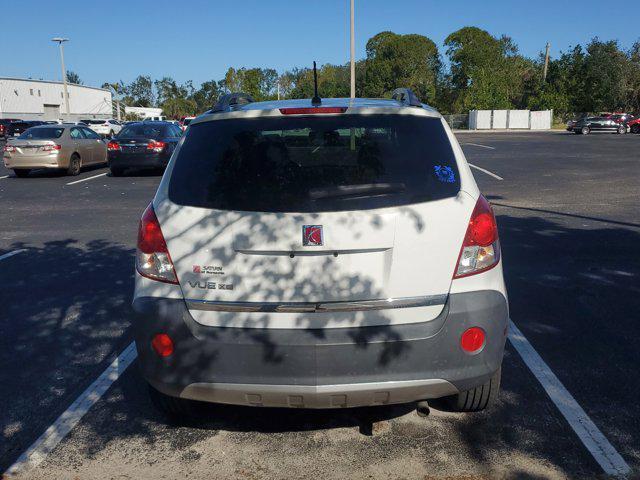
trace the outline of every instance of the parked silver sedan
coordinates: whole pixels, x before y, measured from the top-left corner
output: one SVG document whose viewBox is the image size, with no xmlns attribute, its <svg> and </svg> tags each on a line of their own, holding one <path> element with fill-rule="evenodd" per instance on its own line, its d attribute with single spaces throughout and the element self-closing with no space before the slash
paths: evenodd
<svg viewBox="0 0 640 480">
<path fill-rule="evenodd" d="M 107 146 L 97 133 L 85 126 L 74 124 L 56 124 L 54 125 L 44 125 L 28 129 L 17 138 L 8 140 L 4 148 L 3 158 L 5 167 L 13 170 L 18 177 L 26 177 L 32 169 L 64 169 L 68 175 L 78 175 L 83 166 L 107 163 Z"/>
</svg>

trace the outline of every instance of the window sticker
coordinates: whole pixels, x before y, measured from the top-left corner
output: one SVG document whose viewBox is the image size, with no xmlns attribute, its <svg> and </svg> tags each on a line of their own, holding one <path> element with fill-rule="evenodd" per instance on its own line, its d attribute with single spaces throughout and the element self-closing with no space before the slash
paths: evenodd
<svg viewBox="0 0 640 480">
<path fill-rule="evenodd" d="M 435 174 L 438 180 L 444 183 L 455 183 L 455 174 L 450 166 L 435 165 L 434 168 Z"/>
</svg>

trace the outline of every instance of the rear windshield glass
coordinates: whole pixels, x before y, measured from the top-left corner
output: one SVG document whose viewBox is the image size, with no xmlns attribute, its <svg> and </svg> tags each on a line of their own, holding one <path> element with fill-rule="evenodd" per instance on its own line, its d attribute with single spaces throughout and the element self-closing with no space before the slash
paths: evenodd
<svg viewBox="0 0 640 480">
<path fill-rule="evenodd" d="M 189 119 L 187 118 L 183 120 L 183 125 L 187 126 L 191 123 L 192 119 Z"/>
<path fill-rule="evenodd" d="M 122 138 L 133 137 L 156 138 L 160 138 L 164 130 L 164 126 L 160 125 L 146 124 L 139 124 L 137 125 L 131 125 L 124 127 L 121 132 L 116 136 Z"/>
<path fill-rule="evenodd" d="M 106 123 L 106 120 L 82 120 L 83 123 L 90 125 L 100 125 Z"/>
<path fill-rule="evenodd" d="M 64 128 L 55 127 L 57 128 L 31 128 L 26 131 L 19 136 L 19 139 L 23 139 L 27 140 L 34 139 L 53 139 L 60 138 L 64 130 Z"/>
<path fill-rule="evenodd" d="M 458 172 L 453 151 L 440 119 L 408 115 L 341 115 L 328 117 L 285 117 L 219 120 L 192 125 L 177 156 L 169 187 L 169 198 L 177 204 L 214 209 L 273 212 L 311 212 L 367 209 L 410 204 L 455 196 L 460 188 Z"/>
</svg>

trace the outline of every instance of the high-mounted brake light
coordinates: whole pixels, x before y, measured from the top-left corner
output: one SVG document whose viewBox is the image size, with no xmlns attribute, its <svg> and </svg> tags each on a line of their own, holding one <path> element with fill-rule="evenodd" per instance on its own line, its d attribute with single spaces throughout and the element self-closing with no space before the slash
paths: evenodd
<svg viewBox="0 0 640 480">
<path fill-rule="evenodd" d="M 491 269 L 498 263 L 500 256 L 500 250 L 497 225 L 492 209 L 488 201 L 481 195 L 478 199 L 470 219 L 460 252 L 454 278 L 460 278 L 480 273 Z"/>
<path fill-rule="evenodd" d="M 147 145 L 147 150 L 151 150 L 157 153 L 161 152 L 165 147 L 166 143 L 161 141 L 151 140 Z"/>
<path fill-rule="evenodd" d="M 280 113 L 284 115 L 297 114 L 337 114 L 346 112 L 347 107 L 302 107 L 298 108 L 280 108 Z"/>
<path fill-rule="evenodd" d="M 166 243 L 151 203 L 145 211 L 140 221 L 137 246 L 136 259 L 136 269 L 143 276 L 155 280 L 167 283 L 176 284 L 178 283 L 174 267 L 168 251 Z"/>
<path fill-rule="evenodd" d="M 119 143 L 115 141 L 109 141 L 107 146 L 107 150 L 110 151 L 120 151 L 121 149 L 121 147 Z"/>
</svg>

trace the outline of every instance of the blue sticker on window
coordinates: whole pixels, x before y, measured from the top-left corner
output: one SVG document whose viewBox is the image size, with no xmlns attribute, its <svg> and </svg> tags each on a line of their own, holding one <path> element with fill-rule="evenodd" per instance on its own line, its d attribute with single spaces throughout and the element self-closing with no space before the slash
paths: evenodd
<svg viewBox="0 0 640 480">
<path fill-rule="evenodd" d="M 455 183 L 455 174 L 450 166 L 435 165 L 434 168 L 435 174 L 438 180 L 445 183 Z"/>
</svg>

